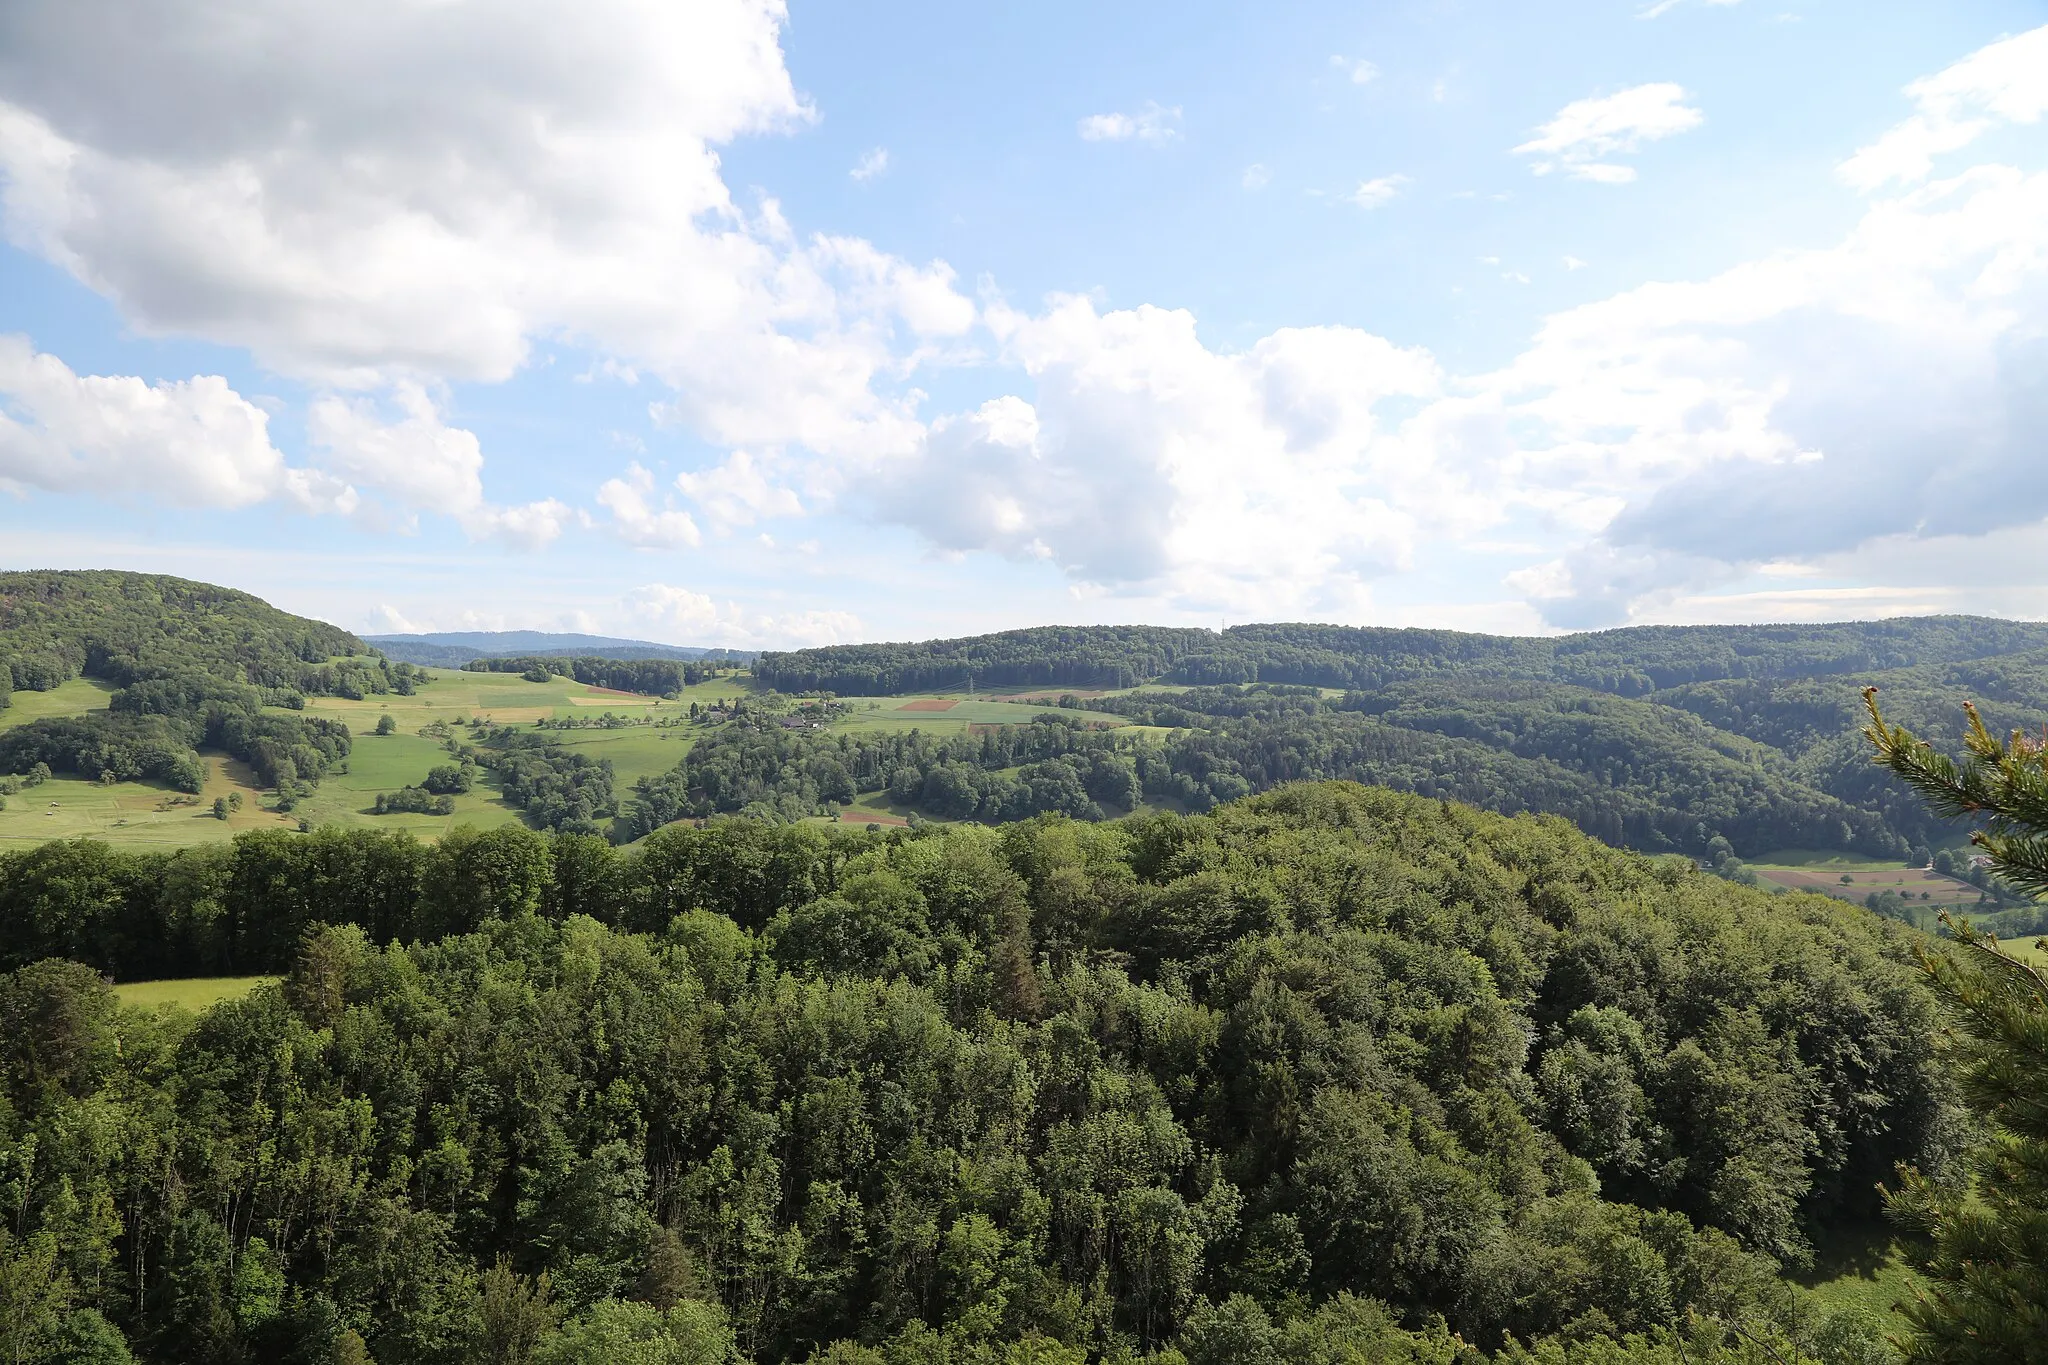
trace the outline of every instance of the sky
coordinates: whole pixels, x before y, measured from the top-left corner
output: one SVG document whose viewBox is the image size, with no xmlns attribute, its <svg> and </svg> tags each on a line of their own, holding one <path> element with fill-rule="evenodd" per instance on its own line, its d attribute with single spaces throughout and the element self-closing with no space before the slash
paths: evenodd
<svg viewBox="0 0 2048 1365">
<path fill-rule="evenodd" d="M 1941 611 L 2048 616 L 2048 0 L 1585 0 L 1581 3 L 866 3 L 741 0 L 152 0 L 11 0 L 0 23 L 0 568 L 124 567 L 221 582 L 362 632 L 540 628 L 746 649 L 933 637 L 1049 623 L 1323 621 L 1537 634 L 1643 623 L 1834 620 Z"/>
</svg>

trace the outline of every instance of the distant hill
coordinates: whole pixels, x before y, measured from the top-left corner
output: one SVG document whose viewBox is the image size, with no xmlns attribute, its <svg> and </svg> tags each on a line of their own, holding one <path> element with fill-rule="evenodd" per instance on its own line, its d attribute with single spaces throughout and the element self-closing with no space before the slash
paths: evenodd
<svg viewBox="0 0 2048 1365">
<path fill-rule="evenodd" d="M 363 638 L 393 660 L 438 667 L 459 667 L 474 659 L 529 656 L 594 657 L 621 660 L 672 659 L 691 661 L 707 659 L 743 663 L 752 661 L 754 652 L 690 646 L 674 646 L 639 640 L 574 633 L 516 630 L 371 635 Z"/>
<path fill-rule="evenodd" d="M 2048 647 L 2048 624 L 1964 616 L 1927 616 L 1866 622 L 1692 627 L 1644 626 L 1553 637 L 1516 637 L 1451 631 L 1284 623 L 1239 625 L 1225 630 L 1140 626 L 1038 627 L 956 639 L 820 647 L 759 655 L 755 676 L 782 691 L 829 690 L 848 695 L 891 695 L 968 685 L 1118 688 L 1153 681 L 1194 685 L 1262 682 L 1340 688 L 1376 688 L 1399 682 L 1447 678 L 1562 683 L 1622 696 L 1642 696 L 1663 688 L 1736 679 L 1774 680 L 1966 662 Z"/>
<path fill-rule="evenodd" d="M 1139 626 L 1034 628 L 956 639 L 816 648 L 760 655 L 752 674 L 775 690 L 871 697 L 973 688 L 1097 692 L 1153 683 L 1170 688 L 1086 700 L 1088 709 L 1118 713 L 1162 736 L 1153 749 L 1124 758 L 1114 737 L 1039 735 L 1006 746 L 870 735 L 810 755 L 801 737 L 772 746 L 738 732 L 697 743 L 666 793 L 651 787 L 635 810 L 641 822 L 674 806 L 673 792 L 696 793 L 684 813 L 778 803 L 800 809 L 807 781 L 826 791 L 838 763 L 857 787 L 886 773 L 896 804 L 951 818 L 1008 819 L 1043 809 L 1126 808 L 1133 794 L 1192 810 L 1296 780 L 1343 778 L 1509 811 L 1555 812 L 1608 842 L 1720 861 L 1793 848 L 1845 849 L 1889 858 L 1960 837 L 1870 762 L 1860 688 L 1880 686 L 1891 717 L 1953 745 L 1967 698 L 1995 729 L 2048 727 L 2048 624 L 1953 615 L 1845 623 L 1630 628 L 1545 638 L 1273 622 L 1215 630 Z M 1054 759 L 1075 771 L 1070 783 L 1046 766 Z"/>
</svg>

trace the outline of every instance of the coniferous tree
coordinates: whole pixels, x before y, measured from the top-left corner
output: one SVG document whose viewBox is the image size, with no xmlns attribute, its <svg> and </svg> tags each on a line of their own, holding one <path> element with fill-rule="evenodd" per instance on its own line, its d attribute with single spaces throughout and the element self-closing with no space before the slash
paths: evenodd
<svg viewBox="0 0 2048 1365">
<path fill-rule="evenodd" d="M 1918 1333 L 1906 1346 L 1910 1361 L 2048 1363 L 2048 976 L 1999 950 L 1996 941 L 1945 915 L 1962 947 L 1960 954 L 1922 952 L 1922 964 L 1957 1024 L 1961 1089 L 1989 1124 L 1990 1136 L 1973 1155 L 1974 1190 L 1944 1187 L 1908 1170 L 1890 1206 L 1903 1221 L 1929 1235 L 1934 1247 L 1925 1268 L 1934 1286 L 1901 1309 Z M 2017 732 L 2004 741 L 1992 735 L 1972 706 L 1965 735 L 1966 759 L 1959 765 L 1902 727 L 1885 722 L 1872 689 L 1865 693 L 1877 759 L 1921 795 L 1938 814 L 1986 822 L 1971 838 L 1988 854 L 1995 875 L 2036 895 L 2048 891 L 2048 744 Z"/>
</svg>

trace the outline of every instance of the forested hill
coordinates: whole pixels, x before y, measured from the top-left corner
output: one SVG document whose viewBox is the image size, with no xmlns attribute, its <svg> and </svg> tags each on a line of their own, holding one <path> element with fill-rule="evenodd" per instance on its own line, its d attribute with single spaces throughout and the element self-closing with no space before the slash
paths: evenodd
<svg viewBox="0 0 2048 1365">
<path fill-rule="evenodd" d="M 330 720 L 274 714 L 274 708 L 302 709 L 307 695 L 363 696 L 371 692 L 410 691 L 416 674 L 411 666 L 367 657 L 363 641 L 338 627 L 284 612 L 247 593 L 167 576 L 111 571 L 32 571 L 0 574 L 0 706 L 16 691 L 49 692 L 82 675 L 118 687 L 104 710 L 48 715 L 0 732 L 0 774 L 41 777 L 60 772 L 110 783 L 144 779 L 196 794 L 206 778 L 197 746 L 213 745 L 248 763 L 285 809 L 350 750 L 347 726 Z"/>
<path fill-rule="evenodd" d="M 1436 631 L 1274 624 L 1215 631 L 1134 627 L 1048 628 L 918 644 L 833 647 L 762 656 L 755 675 L 783 690 L 819 689 L 857 696 L 981 686 L 1119 690 L 1150 681 L 1163 685 L 1084 702 L 1151 728 L 1148 747 L 1097 734 L 1063 744 L 939 746 L 851 737 L 814 756 L 821 742 L 734 734 L 695 750 L 672 782 L 643 784 L 630 814 L 637 824 L 749 803 L 806 809 L 806 777 L 827 797 L 839 766 L 860 791 L 888 782 L 897 802 L 936 816 L 1002 819 L 1039 809 L 1120 809 L 1126 791 L 1193 810 L 1290 781 L 1343 777 L 1501 809 L 1557 812 L 1609 842 L 1715 860 L 1791 848 L 1842 848 L 1888 857 L 1951 840 L 1955 832 L 1877 772 L 1860 737 L 1862 686 L 1878 685 L 1900 719 L 1952 748 L 1967 698 L 1999 729 L 2048 725 L 2048 625 L 1965 616 L 1817 625 L 1634 628 L 1542 639 Z"/>
<path fill-rule="evenodd" d="M 927 642 L 821 647 L 759 656 L 754 673 L 785 692 L 827 690 L 849 695 L 887 695 L 967 685 L 1121 688 L 1149 681 L 1194 684 L 1270 682 L 1337 688 L 1371 688 L 1402 681 L 1448 677 L 1563 683 L 1631 697 L 1674 686 L 1734 679 L 1774 680 L 1970 661 L 2048 647 L 2048 624 L 1950 616 L 1814 625 L 1635 627 L 1549 638 L 1501 636 L 1439 630 L 1370 628 L 1309 624 L 1253 624 L 1222 630 L 1134 626 L 1046 627 Z"/>
<path fill-rule="evenodd" d="M 0 1111 L 12 1177 L 3 1232 L 16 1359 L 44 1362 L 379 1362 L 383 1365 L 1088 1365 L 1486 1365 L 1657 1365 L 1760 1365 L 1767 1360 L 1885 1365 L 1897 1320 L 1851 1309 L 1823 1318 L 1775 1273 L 1879 1211 L 1875 1184 L 1902 1162 L 1944 1180 L 1967 1128 L 1937 1059 L 1938 1021 L 1910 958 L 1912 931 L 1817 895 L 1778 899 L 1595 844 L 1554 819 L 1508 819 L 1415 797 L 1337 785 L 1295 787 L 1203 815 L 865 833 L 738 820 L 664 829 L 637 850 L 508 828 L 429 844 L 365 831 L 251 832 L 230 845 L 126 854 L 83 840 L 0 854 Z M 196 1020 L 120 1010 L 101 975 L 279 971 L 286 979 Z M 99 1353 L 23 1349 L 75 1339 Z"/>
<path fill-rule="evenodd" d="M 297 686 L 306 666 L 367 651 L 361 640 L 336 626 L 286 613 L 245 592 L 162 575 L 92 570 L 0 572 L 0 664 L 15 688 L 42 691 L 81 674 L 122 686 L 191 670 L 259 687 Z"/>
</svg>

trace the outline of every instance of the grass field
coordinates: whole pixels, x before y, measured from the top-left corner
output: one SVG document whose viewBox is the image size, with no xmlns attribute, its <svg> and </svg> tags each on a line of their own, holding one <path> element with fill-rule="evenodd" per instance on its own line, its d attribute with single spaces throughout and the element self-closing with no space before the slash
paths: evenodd
<svg viewBox="0 0 2048 1365">
<path fill-rule="evenodd" d="M 1829 1310 L 1857 1309 L 1876 1314 L 1889 1314 L 1892 1305 L 1908 1295 L 1919 1278 L 1889 1226 L 1881 1223 L 1839 1229 L 1816 1248 L 1814 1269 L 1799 1278 L 1821 1306 Z"/>
<path fill-rule="evenodd" d="M 344 721 L 355 736 L 346 772 L 331 772 L 290 815 L 267 809 L 271 796 L 257 788 L 246 766 L 220 753 L 206 753 L 210 778 L 197 799 L 148 783 L 101 784 L 62 776 L 9 798 L 0 814 L 0 847 L 87 835 L 114 843 L 176 846 L 225 840 L 254 827 L 296 828 L 301 817 L 320 824 L 399 830 L 434 839 L 461 825 L 489 828 L 518 822 L 519 813 L 499 800 L 486 777 L 476 790 L 458 797 L 451 817 L 412 814 L 370 815 L 376 794 L 419 783 L 431 767 L 451 761 L 440 742 L 417 732 L 432 723 L 481 718 L 513 723 L 563 717 L 591 720 L 603 716 L 680 718 L 693 700 L 700 705 L 749 693 L 746 678 L 724 677 L 688 688 L 679 702 L 605 691 L 559 677 L 533 684 L 519 675 L 431 670 L 431 681 L 414 696 L 374 696 L 363 700 L 309 698 L 306 714 Z M 632 726 L 616 730 L 578 729 L 551 732 L 564 744 L 614 761 L 622 796 L 635 780 L 672 769 L 689 746 L 689 732 L 680 727 Z M 17 692 L 0 715 L 0 727 L 105 708 L 113 688 L 76 678 L 47 693 Z M 239 791 L 243 808 L 222 822 L 210 814 L 214 798 Z M 393 717 L 399 733 L 378 737 L 374 726 L 385 713 Z"/>
<path fill-rule="evenodd" d="M 20 725 L 45 717 L 79 715 L 89 711 L 107 709 L 114 688 L 109 684 L 82 678 L 74 678 L 47 692 L 16 691 L 11 694 L 10 705 L 0 709 L 0 730 Z"/>
<path fill-rule="evenodd" d="M 296 816 L 285 817 L 261 807 L 262 795 L 246 765 L 217 752 L 202 751 L 210 772 L 206 784 L 196 798 L 152 783 L 102 784 L 63 776 L 6 798 L 6 808 L 0 811 L 0 847 L 87 835 L 112 842 L 174 846 L 225 840 L 245 830 L 262 827 L 296 827 Z M 239 792 L 243 799 L 243 808 L 222 822 L 211 815 L 214 798 Z"/>
<path fill-rule="evenodd" d="M 611 759 L 615 769 L 615 788 L 623 800 L 635 780 L 668 772 L 680 762 L 699 732 L 684 728 L 633 727 L 619 730 L 575 730 L 552 733 L 552 737 L 564 746 L 600 759 Z"/>
<path fill-rule="evenodd" d="M 276 812 L 243 765 L 220 754 L 207 754 L 212 774 L 196 802 L 148 783 L 99 784 L 62 777 L 9 799 L 0 814 L 0 847 L 82 835 L 128 844 L 180 845 L 224 840 L 254 827 L 296 828 L 302 818 L 316 824 L 406 831 L 431 840 L 465 824 L 488 829 L 518 822 L 519 813 L 498 799 L 486 773 L 476 790 L 457 797 L 452 816 L 370 814 L 376 795 L 419 783 L 433 766 L 451 761 L 441 741 L 418 732 L 441 721 L 464 740 L 463 724 L 480 719 L 521 726 L 543 719 L 597 720 L 607 713 L 635 720 L 681 720 L 690 707 L 758 693 L 745 675 L 724 676 L 689 688 L 672 701 L 589 687 L 559 676 L 539 684 L 513 674 L 434 669 L 416 695 L 308 699 L 304 714 L 343 721 L 355 736 L 346 771 L 331 772 L 289 815 Z M 1064 710 L 1047 705 L 1067 689 L 1018 689 L 1005 698 L 987 693 L 846 699 L 855 709 L 834 728 L 961 732 L 978 725 L 1028 724 L 1045 713 L 1124 728 L 1124 718 L 1103 712 Z M 636 781 L 674 769 L 700 732 L 685 726 L 635 724 L 612 729 L 582 728 L 549 731 L 550 739 L 613 763 L 622 800 Z M 48 693 L 17 693 L 0 726 L 106 708 L 111 687 L 77 678 Z M 224 822 L 211 817 L 213 799 L 239 791 L 243 808 Z M 870 818 L 886 823 L 907 817 L 878 800 L 861 803 Z M 391 715 L 398 732 L 381 737 L 373 732 L 381 716 Z"/>
<path fill-rule="evenodd" d="M 122 1004 L 144 1008 L 172 1007 L 201 1012 L 224 1000 L 245 996 L 258 986 L 280 980 L 273 976 L 202 978 L 126 983 L 115 986 L 115 994 Z"/>
<path fill-rule="evenodd" d="M 353 742 L 346 773 L 328 773 L 313 794 L 301 801 L 291 819 L 307 818 L 317 825 L 331 824 L 407 832 L 435 839 L 461 825 L 491 828 L 519 822 L 519 812 L 499 800 L 486 775 L 473 791 L 455 797 L 455 813 L 447 817 L 413 813 L 378 816 L 370 813 L 376 794 L 419 783 L 432 767 L 454 762 L 437 740 L 402 731 L 386 737 L 358 731 Z"/>
<path fill-rule="evenodd" d="M 2040 936 L 2031 936 L 2000 941 L 1999 947 L 2008 954 L 2021 960 L 2037 970 L 2048 972 L 2048 950 L 2043 950 L 2038 944 Z"/>
</svg>

